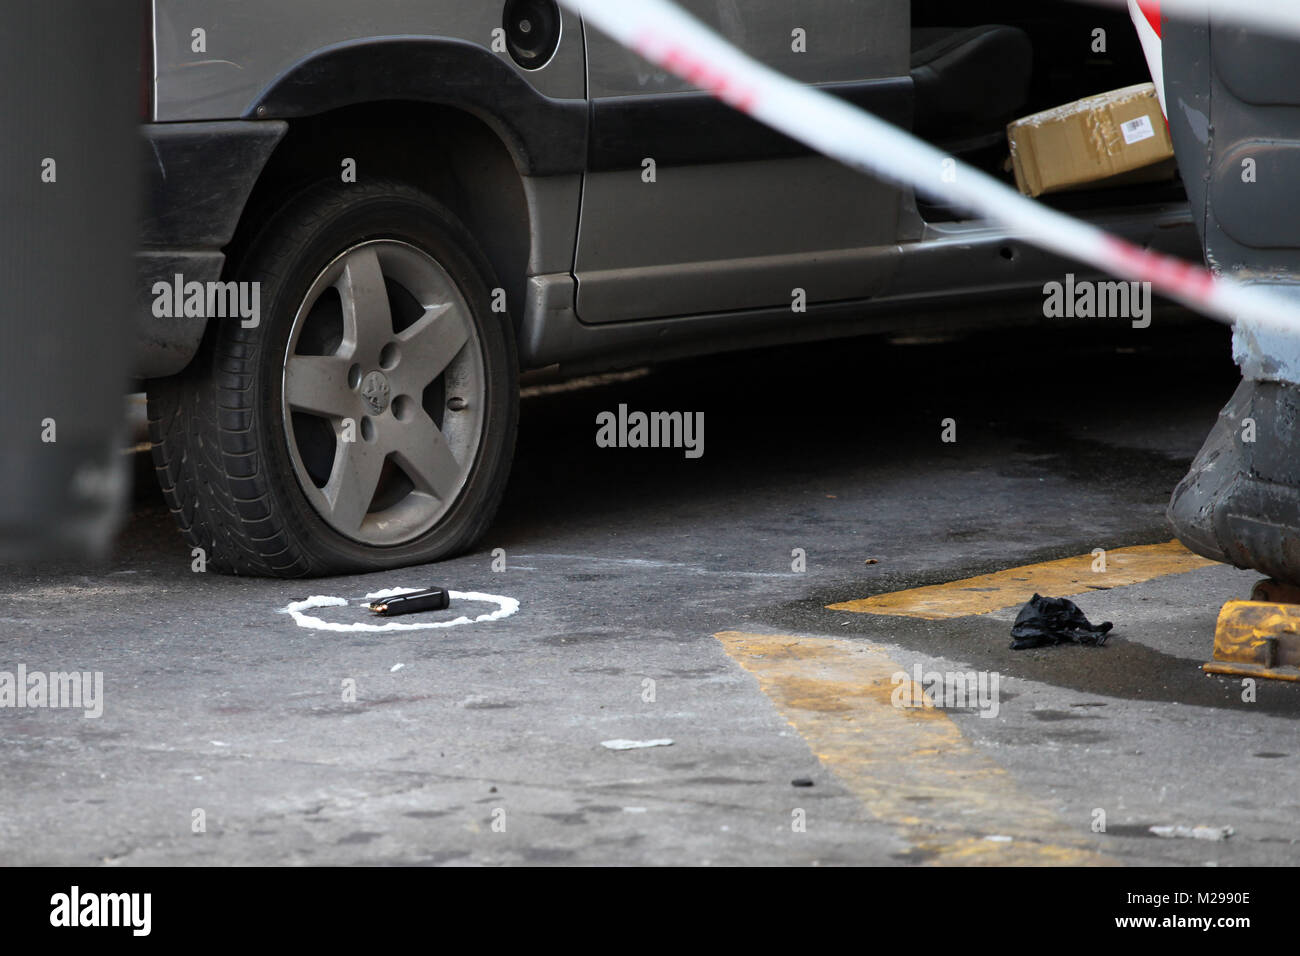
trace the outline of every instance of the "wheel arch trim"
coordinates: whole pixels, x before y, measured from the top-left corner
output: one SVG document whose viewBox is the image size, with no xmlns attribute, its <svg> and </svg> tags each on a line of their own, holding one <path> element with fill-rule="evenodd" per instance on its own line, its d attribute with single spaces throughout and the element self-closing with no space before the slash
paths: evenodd
<svg viewBox="0 0 1300 956">
<path fill-rule="evenodd" d="M 243 115 L 247 120 L 294 119 L 346 107 L 387 100 L 412 100 L 459 108 L 482 119 L 503 139 L 522 174 L 539 176 L 581 172 L 585 169 L 588 147 L 589 108 L 586 99 L 556 99 L 539 92 L 513 66 L 477 43 L 446 37 L 394 36 L 347 41 L 318 50 L 287 68 L 256 96 Z"/>
</svg>

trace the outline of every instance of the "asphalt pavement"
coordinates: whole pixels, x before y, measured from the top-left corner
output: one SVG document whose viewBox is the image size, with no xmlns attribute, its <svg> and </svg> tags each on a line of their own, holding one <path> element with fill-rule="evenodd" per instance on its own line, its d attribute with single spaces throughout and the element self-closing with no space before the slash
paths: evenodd
<svg viewBox="0 0 1300 956">
<path fill-rule="evenodd" d="M 715 357 L 528 389 L 515 471 L 497 524 L 472 555 L 394 573 L 305 581 L 241 580 L 198 571 L 155 491 L 141 487 L 113 556 L 103 567 L 48 565 L 6 569 L 0 577 L 0 670 L 102 672 L 102 717 L 62 708 L 0 707 L 0 864 L 957 864 L 971 862 L 1230 865 L 1295 863 L 1299 855 L 1300 685 L 1203 675 L 1221 603 L 1248 596 L 1257 575 L 1218 565 L 1161 565 L 1137 583 L 1091 586 L 1074 598 L 1092 620 L 1115 623 L 1107 644 L 1010 651 L 1009 630 L 1019 605 L 941 618 L 829 608 L 1044 562 L 1169 542 L 1163 506 L 1236 381 L 1226 330 L 1205 322 L 1160 320 L 1146 331 L 1113 324 L 854 340 Z M 704 454 L 596 446 L 596 416 L 624 404 L 631 410 L 704 412 Z M 449 610 L 396 621 L 450 626 L 368 631 L 330 626 L 376 623 L 358 602 L 381 589 L 435 585 L 462 593 Z M 897 707 L 897 672 L 997 676 L 997 693 L 982 706 Z"/>
</svg>

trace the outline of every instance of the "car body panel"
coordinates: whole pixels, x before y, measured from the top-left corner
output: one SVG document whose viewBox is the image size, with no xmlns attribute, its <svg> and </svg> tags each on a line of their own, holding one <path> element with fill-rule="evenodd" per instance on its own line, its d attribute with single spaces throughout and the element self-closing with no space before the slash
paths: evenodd
<svg viewBox="0 0 1300 956">
<path fill-rule="evenodd" d="M 697 114 L 701 93 L 659 71 L 596 30 L 587 33 L 589 91 L 593 101 L 593 141 L 603 138 L 602 124 L 617 122 L 618 101 L 634 93 L 656 92 L 661 113 L 689 115 L 694 121 L 675 131 L 667 122 L 630 168 L 587 172 L 575 265 L 580 319 L 589 323 L 773 307 L 799 296 L 814 303 L 866 298 L 878 293 L 890 266 L 887 247 L 897 240 L 901 193 L 892 187 L 819 156 L 764 158 L 765 138 L 741 162 L 708 162 L 716 141 L 736 138 L 735 134 Z M 811 0 L 799 4 L 741 3 L 731 0 L 684 0 L 684 8 L 761 62 L 813 84 L 898 80 L 895 96 L 904 106 L 898 119 L 910 124 L 909 23 L 908 0 Z M 653 182 L 644 164 L 654 161 Z M 703 155 L 694 162 L 689 145 Z"/>
<path fill-rule="evenodd" d="M 241 118 L 278 76 L 323 50 L 342 43 L 368 38 L 424 37 L 463 40 L 490 50 L 494 30 L 501 26 L 501 7 L 498 3 L 385 0 L 225 0 L 154 0 L 155 67 L 154 120 L 161 122 Z M 561 43 L 555 55 L 544 67 L 531 71 L 517 69 L 506 56 L 504 61 L 544 95 L 554 98 L 584 97 L 586 84 L 581 22 L 576 16 L 565 12 Z M 194 51 L 193 30 L 205 30 L 205 52 Z"/>
<path fill-rule="evenodd" d="M 525 71 L 492 45 L 502 5 L 434 0 L 372 0 L 364 5 L 338 0 L 154 0 L 154 123 L 147 125 L 152 196 L 140 257 L 141 316 L 137 372 L 143 378 L 175 374 L 191 359 L 203 335 L 204 319 L 159 320 L 147 314 L 149 286 L 178 272 L 202 282 L 220 277 L 231 232 L 285 128 L 336 109 L 397 101 L 437 104 L 477 116 L 497 135 L 513 159 L 470 179 L 477 195 L 521 188 L 527 213 L 526 275 L 506 275 L 522 368 L 558 365 L 582 369 L 910 324 L 921 304 L 986 293 L 1024 294 L 1074 268 L 1073 263 L 1023 247 L 989 222 L 927 224 L 911 193 L 821 158 L 645 63 L 565 12 L 560 47 L 545 67 Z M 905 0 L 686 0 L 688 8 L 763 61 L 905 126 L 911 121 L 909 10 Z M 1196 248 L 1188 210 L 1153 206 L 1093 212 L 1130 237 L 1175 254 Z M 641 178 L 646 155 L 663 159 L 651 184 Z M 166 146 L 189 137 L 207 150 L 172 152 Z M 805 30 L 807 53 L 793 52 L 795 29 Z M 807 313 L 791 311 L 800 289 L 807 300 Z M 193 31 L 202 29 L 206 49 L 196 52 Z"/>
<path fill-rule="evenodd" d="M 143 188 L 144 211 L 136 260 L 136 375 L 158 377 L 181 372 L 198 349 L 207 322 L 201 318 L 156 315 L 152 306 L 155 283 L 172 284 L 176 275 L 205 284 L 220 279 L 225 263 L 223 248 L 231 241 L 248 197 L 262 168 L 288 129 L 285 122 L 220 121 L 207 123 L 147 124 L 143 129 L 147 158 Z"/>
</svg>

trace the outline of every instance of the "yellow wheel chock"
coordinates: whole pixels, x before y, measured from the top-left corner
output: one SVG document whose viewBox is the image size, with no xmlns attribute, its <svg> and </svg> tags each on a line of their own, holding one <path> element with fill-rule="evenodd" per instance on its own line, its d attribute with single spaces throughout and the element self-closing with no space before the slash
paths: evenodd
<svg viewBox="0 0 1300 956">
<path fill-rule="evenodd" d="M 1270 580 L 1256 584 L 1250 601 L 1229 601 L 1222 608 L 1217 622 L 1213 660 L 1202 665 L 1205 673 L 1300 681 L 1300 588 Z"/>
</svg>

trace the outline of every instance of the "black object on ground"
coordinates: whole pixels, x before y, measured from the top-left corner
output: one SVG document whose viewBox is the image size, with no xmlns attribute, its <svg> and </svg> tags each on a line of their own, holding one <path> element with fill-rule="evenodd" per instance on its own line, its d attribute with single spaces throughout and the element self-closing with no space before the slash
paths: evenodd
<svg viewBox="0 0 1300 956">
<path fill-rule="evenodd" d="M 422 591 L 394 596 L 370 603 L 368 607 L 372 611 L 383 616 L 394 616 L 420 612 L 446 609 L 450 603 L 448 590 L 441 588 L 433 588 Z"/>
<path fill-rule="evenodd" d="M 1025 649 L 1069 643 L 1103 646 L 1113 625 L 1110 621 L 1094 626 L 1075 603 L 1065 598 L 1043 597 L 1036 593 L 1018 614 L 1011 631 L 1012 638 L 1011 649 Z"/>
</svg>

